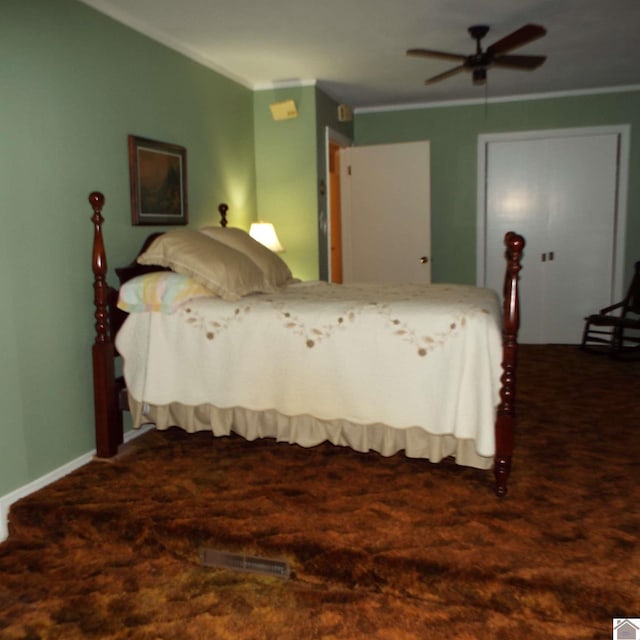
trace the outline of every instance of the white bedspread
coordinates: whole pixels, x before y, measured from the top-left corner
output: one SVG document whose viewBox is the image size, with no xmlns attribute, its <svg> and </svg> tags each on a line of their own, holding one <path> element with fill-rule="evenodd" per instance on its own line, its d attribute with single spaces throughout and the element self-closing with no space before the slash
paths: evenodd
<svg viewBox="0 0 640 640">
<path fill-rule="evenodd" d="M 486 468 L 494 453 L 494 424 L 499 395 L 502 356 L 499 301 L 495 291 L 460 285 L 334 285 L 318 282 L 293 284 L 276 294 L 256 294 L 231 304 L 214 297 L 188 303 L 171 315 L 153 312 L 131 313 L 117 336 L 116 345 L 124 360 L 123 371 L 131 399 L 140 406 L 209 405 L 222 410 L 239 409 L 313 421 L 345 421 L 357 425 L 383 425 L 399 430 L 422 430 L 431 436 L 466 441 L 482 460 L 462 463 Z M 141 410 L 134 414 L 136 426 L 146 420 Z"/>
</svg>

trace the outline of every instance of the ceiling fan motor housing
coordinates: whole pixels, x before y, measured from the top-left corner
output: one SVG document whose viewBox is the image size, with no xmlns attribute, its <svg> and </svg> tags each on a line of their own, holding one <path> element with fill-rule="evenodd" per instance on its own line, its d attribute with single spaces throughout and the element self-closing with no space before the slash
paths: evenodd
<svg viewBox="0 0 640 640">
<path fill-rule="evenodd" d="M 476 40 L 476 54 L 468 57 L 465 63 L 472 69 L 473 85 L 482 85 L 486 84 L 487 78 L 487 68 L 491 65 L 493 57 L 488 53 L 482 51 L 481 44 L 481 40 L 486 36 L 490 29 L 488 25 L 472 25 L 468 30 L 472 38 Z"/>
<path fill-rule="evenodd" d="M 473 81 L 473 85 L 485 85 L 487 78 L 487 72 L 485 67 L 479 67 L 473 69 L 473 75 L 472 73 Z"/>
</svg>

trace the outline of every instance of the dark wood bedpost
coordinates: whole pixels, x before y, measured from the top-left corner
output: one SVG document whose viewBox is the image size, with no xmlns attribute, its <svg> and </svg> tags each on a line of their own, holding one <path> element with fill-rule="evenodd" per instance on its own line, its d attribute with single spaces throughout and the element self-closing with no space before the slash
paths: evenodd
<svg viewBox="0 0 640 640">
<path fill-rule="evenodd" d="M 122 441 L 122 417 L 118 407 L 115 373 L 115 352 L 109 325 L 109 311 L 111 290 L 106 281 L 107 265 L 102 229 L 102 209 L 106 200 L 101 192 L 92 192 L 88 198 L 94 212 L 91 218 L 94 225 L 94 234 L 92 264 L 94 280 L 95 328 L 95 340 L 92 348 L 95 418 L 96 450 L 98 457 L 110 457 L 116 454 Z"/>
<path fill-rule="evenodd" d="M 505 236 L 507 266 L 505 275 L 503 309 L 503 352 L 500 403 L 497 410 L 496 427 L 496 448 L 494 464 L 495 486 L 496 494 L 501 497 L 507 494 L 507 483 L 511 468 L 511 462 L 514 445 L 516 378 L 517 346 L 517 337 L 519 326 L 519 296 L 518 285 L 522 254 L 525 244 L 524 237 L 509 231 Z"/>
</svg>

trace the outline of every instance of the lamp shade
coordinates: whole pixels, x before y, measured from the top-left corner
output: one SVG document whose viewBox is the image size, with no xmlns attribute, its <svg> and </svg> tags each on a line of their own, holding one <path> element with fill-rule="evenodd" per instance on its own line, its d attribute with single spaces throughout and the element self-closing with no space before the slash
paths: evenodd
<svg viewBox="0 0 640 640">
<path fill-rule="evenodd" d="M 283 252 L 284 250 L 278 238 L 274 227 L 272 223 L 264 222 L 251 223 L 250 231 L 249 232 L 250 236 L 274 252 Z"/>
</svg>

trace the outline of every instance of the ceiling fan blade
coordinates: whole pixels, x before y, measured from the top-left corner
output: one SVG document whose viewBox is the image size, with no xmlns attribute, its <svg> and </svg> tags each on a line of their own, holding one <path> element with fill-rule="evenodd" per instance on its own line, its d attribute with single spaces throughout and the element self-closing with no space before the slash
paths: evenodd
<svg viewBox="0 0 640 640">
<path fill-rule="evenodd" d="M 462 61 L 466 59 L 466 55 L 450 53 L 440 51 L 425 49 L 410 49 L 406 51 L 406 55 L 412 56 L 425 57 L 429 57 L 449 60 Z"/>
<path fill-rule="evenodd" d="M 486 52 L 491 55 L 499 55 L 525 45 L 545 35 L 547 30 L 540 25 L 532 24 L 528 24 L 494 43 L 487 48 Z"/>
<path fill-rule="evenodd" d="M 534 70 L 543 64 L 546 60 L 546 56 L 511 55 L 494 57 L 493 66 L 525 70 Z"/>
<path fill-rule="evenodd" d="M 442 73 L 425 80 L 425 85 L 432 84 L 450 77 L 468 68 L 464 65 L 460 65 Z"/>
</svg>

